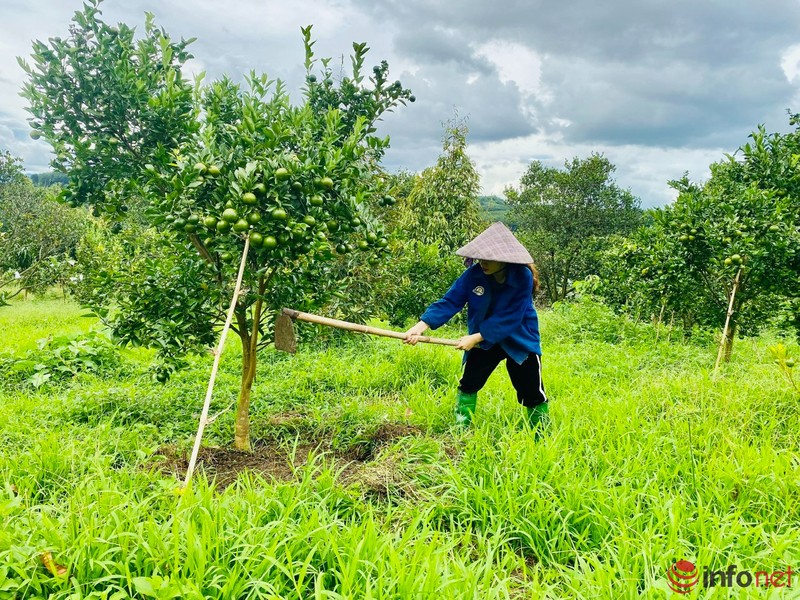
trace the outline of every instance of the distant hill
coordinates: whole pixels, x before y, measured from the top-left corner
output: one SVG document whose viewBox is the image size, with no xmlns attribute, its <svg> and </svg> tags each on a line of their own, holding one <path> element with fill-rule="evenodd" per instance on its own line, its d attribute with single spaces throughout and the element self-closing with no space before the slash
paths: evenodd
<svg viewBox="0 0 800 600">
<path fill-rule="evenodd" d="M 478 201 L 480 205 L 482 213 L 487 220 L 493 221 L 501 221 L 506 222 L 506 216 L 510 208 L 505 202 L 503 198 L 493 195 L 491 196 L 479 196 Z"/>
<path fill-rule="evenodd" d="M 62 173 L 50 172 L 46 172 L 44 173 L 36 173 L 27 175 L 35 186 L 40 187 L 48 187 L 54 185 L 63 185 L 67 183 L 68 179 L 66 175 Z"/>
</svg>

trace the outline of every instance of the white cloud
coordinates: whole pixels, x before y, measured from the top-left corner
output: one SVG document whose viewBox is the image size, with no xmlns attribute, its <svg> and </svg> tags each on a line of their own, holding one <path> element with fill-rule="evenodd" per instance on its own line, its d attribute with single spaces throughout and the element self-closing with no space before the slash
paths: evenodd
<svg viewBox="0 0 800 600">
<path fill-rule="evenodd" d="M 666 204 L 675 198 L 675 192 L 666 185 L 667 181 L 680 178 L 687 171 L 691 180 L 701 182 L 709 177 L 708 165 L 722 159 L 725 151 L 721 148 L 711 149 L 664 148 L 633 145 L 599 147 L 595 145 L 569 145 L 555 141 L 540 134 L 529 136 L 495 142 L 470 145 L 469 152 L 482 176 L 483 194 L 502 196 L 504 188 L 509 185 L 516 187 L 531 162 L 537 160 L 550 167 L 562 168 L 565 161 L 575 157 L 586 158 L 593 152 L 601 152 L 618 168 L 612 176 L 619 187 L 628 188 L 641 199 L 643 208 Z"/>
<path fill-rule="evenodd" d="M 542 60 L 536 52 L 521 44 L 512 41 L 496 39 L 477 45 L 475 49 L 477 55 L 485 57 L 497 68 L 501 83 L 512 82 L 527 96 L 534 96 L 542 100 L 549 100 L 552 96 L 544 88 L 541 81 L 542 69 Z"/>
<path fill-rule="evenodd" d="M 792 84 L 800 78 L 800 44 L 796 44 L 789 47 L 783 54 L 781 58 L 781 67 L 787 79 Z"/>
</svg>

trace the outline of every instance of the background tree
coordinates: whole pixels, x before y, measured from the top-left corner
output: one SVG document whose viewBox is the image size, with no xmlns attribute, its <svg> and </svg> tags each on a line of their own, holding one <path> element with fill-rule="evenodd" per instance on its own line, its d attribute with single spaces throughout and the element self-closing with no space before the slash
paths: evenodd
<svg viewBox="0 0 800 600">
<path fill-rule="evenodd" d="M 68 183 L 68 178 L 63 173 L 45 172 L 46 173 L 30 174 L 29 177 L 34 186 L 47 187 L 58 185 L 62 185 Z"/>
<path fill-rule="evenodd" d="M 442 154 L 435 165 L 418 174 L 402 172 L 389 176 L 388 183 L 392 201 L 380 208 L 382 219 L 390 233 L 390 260 L 377 263 L 357 281 L 368 282 L 374 306 L 380 307 L 380 315 L 395 326 L 401 327 L 411 320 L 417 320 L 426 307 L 441 296 L 464 269 L 463 260 L 454 254 L 454 250 L 466 243 L 485 227 L 478 201 L 479 176 L 466 150 L 467 126 L 462 122 L 450 122 L 445 128 Z"/>
<path fill-rule="evenodd" d="M 409 239 L 416 240 L 426 244 L 437 243 L 443 251 L 453 250 L 463 245 L 483 229 L 485 224 L 480 215 L 478 196 L 480 189 L 480 177 L 466 151 L 467 125 L 463 122 L 453 121 L 446 125 L 443 142 L 443 151 L 434 167 L 427 168 L 416 178 L 409 194 L 398 206 L 400 214 L 398 227 L 406 232 Z"/>
<path fill-rule="evenodd" d="M 30 77 L 23 94 L 29 99 L 34 134 L 50 141 L 57 156 L 52 166 L 70 177 L 63 196 L 70 205 L 87 204 L 110 220 L 122 220 L 137 202 L 157 234 L 152 244 L 163 244 L 137 272 L 141 289 L 119 286 L 123 294 L 98 297 L 100 315 L 113 303 L 121 308 L 109 321 L 124 342 L 156 344 L 167 356 L 183 351 L 192 339 L 200 347 L 208 343 L 207 331 L 221 324 L 224 305 L 232 292 L 238 260 L 247 237 L 252 247 L 233 327 L 242 345 L 242 374 L 235 428 L 235 447 L 249 448 L 249 407 L 259 348 L 267 343 L 273 314 L 285 305 L 309 310 L 344 283 L 318 280 L 323 263 L 354 251 L 381 254 L 389 243 L 368 209 L 369 199 L 386 195 L 378 164 L 389 140 L 373 135 L 379 115 L 414 97 L 397 81 L 390 84 L 385 60 L 364 75 L 365 44 L 353 44 L 352 73 L 335 81 L 327 58 L 318 63 L 313 54 L 310 27 L 304 29 L 307 77 L 301 103 L 293 107 L 283 83 L 250 73 L 243 88 L 227 79 L 193 87 L 181 75 L 189 41 L 173 42 L 148 14 L 143 36 L 135 40 L 131 27 L 106 25 L 99 17 L 99 3 L 93 0 L 74 18 L 69 38 L 34 43 L 33 65 L 20 61 Z"/>
<path fill-rule="evenodd" d="M 609 236 L 629 233 L 635 229 L 641 218 L 640 202 L 629 191 L 620 189 L 611 178 L 615 166 L 602 155 L 593 154 L 585 159 L 574 158 L 571 162 L 565 162 L 564 170 L 545 166 L 541 161 L 534 161 L 522 177 L 519 190 L 507 187 L 505 194 L 511 210 L 508 218 L 518 225 L 523 241 L 531 252 L 539 269 L 544 294 L 550 303 L 564 298 L 570 290 L 571 282 L 597 272 L 597 253 L 607 245 Z"/>
<path fill-rule="evenodd" d="M 737 154 L 711 166 L 711 178 L 703 185 L 694 184 L 685 177 L 671 184 L 680 192 L 673 205 L 655 213 L 655 219 L 610 257 L 616 263 L 618 276 L 608 272 L 604 294 L 623 302 L 617 288 L 626 290 L 628 302 L 640 302 L 652 311 L 665 307 L 682 318 L 688 326 L 694 323 L 720 329 L 725 323 L 731 295 L 735 284 L 733 311 L 723 350 L 723 359 L 729 361 L 736 332 L 753 335 L 783 314 L 796 324 L 800 284 L 800 181 L 796 167 L 800 146 L 797 133 L 768 135 L 760 127 Z"/>
<path fill-rule="evenodd" d="M 63 283 L 70 270 L 69 262 L 73 260 L 76 246 L 88 225 L 88 217 L 84 211 L 72 211 L 56 201 L 57 190 L 37 188 L 22 173 L 18 160 L 5 158 L 0 169 L 0 205 L 0 288 L 4 288 L 3 303 L 22 292 L 41 293 L 51 286 Z"/>
<path fill-rule="evenodd" d="M 4 186 L 13 183 L 22 183 L 25 178 L 20 158 L 12 156 L 8 150 L 0 152 L 0 186 Z"/>
</svg>

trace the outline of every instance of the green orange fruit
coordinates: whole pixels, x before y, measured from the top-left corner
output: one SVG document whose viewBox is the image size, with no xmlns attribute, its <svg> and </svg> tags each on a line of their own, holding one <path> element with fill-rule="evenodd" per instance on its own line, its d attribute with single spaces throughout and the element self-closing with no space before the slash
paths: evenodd
<svg viewBox="0 0 800 600">
<path fill-rule="evenodd" d="M 252 231 L 249 236 L 250 242 L 253 247 L 258 248 L 263 247 L 264 239 L 263 235 L 256 231 Z"/>
</svg>

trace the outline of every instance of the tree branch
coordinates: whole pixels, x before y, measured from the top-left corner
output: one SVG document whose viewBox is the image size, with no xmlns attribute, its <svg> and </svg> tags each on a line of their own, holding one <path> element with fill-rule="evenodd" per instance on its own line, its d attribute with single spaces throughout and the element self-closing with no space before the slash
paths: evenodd
<svg viewBox="0 0 800 600">
<path fill-rule="evenodd" d="M 192 243 L 195 247 L 202 258 L 211 265 L 215 264 L 214 258 L 199 238 L 196 233 L 190 233 L 189 238 Z"/>
</svg>

